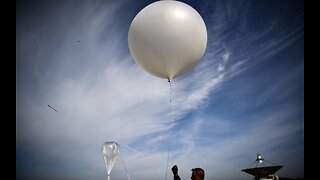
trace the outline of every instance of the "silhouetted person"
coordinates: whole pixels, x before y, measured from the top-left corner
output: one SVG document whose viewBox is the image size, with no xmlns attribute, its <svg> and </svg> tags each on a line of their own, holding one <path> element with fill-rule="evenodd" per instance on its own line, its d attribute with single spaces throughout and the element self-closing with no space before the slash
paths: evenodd
<svg viewBox="0 0 320 180">
<path fill-rule="evenodd" d="M 192 171 L 191 179 L 194 180 L 204 180 L 205 174 L 203 169 L 201 168 L 194 168 L 190 170 Z M 175 165 L 172 167 L 172 171 L 174 176 L 174 180 L 181 180 L 181 179 L 178 174 L 178 169 L 177 165 Z"/>
<path fill-rule="evenodd" d="M 172 171 L 174 176 L 174 180 L 181 180 L 181 179 L 178 174 L 178 169 L 177 165 L 175 165 L 172 167 Z"/>
<path fill-rule="evenodd" d="M 201 168 L 193 168 L 192 170 L 192 174 L 191 179 L 194 180 L 204 180 L 205 174 L 203 169 Z"/>
</svg>

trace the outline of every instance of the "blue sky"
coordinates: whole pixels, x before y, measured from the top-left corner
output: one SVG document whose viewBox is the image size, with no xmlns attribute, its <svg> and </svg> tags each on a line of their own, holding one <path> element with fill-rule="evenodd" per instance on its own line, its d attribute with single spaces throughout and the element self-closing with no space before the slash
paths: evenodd
<svg viewBox="0 0 320 180">
<path fill-rule="evenodd" d="M 128 49 L 127 37 L 130 24 L 136 14 L 147 5 L 155 1 L 104 0 L 82 1 L 39 1 L 16 1 L 16 175 L 18 179 L 106 179 L 106 171 L 101 152 L 102 144 L 107 141 L 115 141 L 120 144 L 121 156 L 115 164 L 111 172 L 111 180 L 120 180 L 127 179 L 125 165 L 132 180 L 142 180 L 146 179 L 163 180 L 166 176 L 168 147 L 171 146 L 169 168 L 177 163 L 181 179 L 190 179 L 191 168 L 202 167 L 206 173 L 206 179 L 252 179 L 240 169 L 247 168 L 255 159 L 256 153 L 261 153 L 264 158 L 278 165 L 285 166 L 276 174 L 288 177 L 304 177 L 304 1 L 300 0 L 241 0 L 183 1 L 198 11 L 205 21 L 208 33 L 207 49 L 199 64 L 190 72 L 173 80 L 172 105 L 169 101 L 169 85 L 167 80 L 155 77 L 146 72 L 136 64 Z M 48 103 L 56 108 L 58 113 L 47 107 Z M 168 179 L 172 179 L 172 172 L 168 170 Z"/>
</svg>

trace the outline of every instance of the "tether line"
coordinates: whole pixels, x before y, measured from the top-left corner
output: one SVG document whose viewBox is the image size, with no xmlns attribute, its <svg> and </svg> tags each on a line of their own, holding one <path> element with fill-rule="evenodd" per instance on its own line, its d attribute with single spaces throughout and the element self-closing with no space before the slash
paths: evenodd
<svg viewBox="0 0 320 180">
<path fill-rule="evenodd" d="M 131 180 L 126 166 L 125 165 L 123 159 L 122 161 L 121 153 L 120 155 L 120 159 L 122 163 L 123 167 L 124 166 L 128 179 L 129 180 Z"/>
<path fill-rule="evenodd" d="M 170 120 L 169 125 L 173 124 L 173 110 L 172 106 L 173 108 L 172 101 L 172 78 L 171 81 L 168 77 L 168 79 L 170 90 Z M 168 170 L 169 163 L 170 159 L 171 143 L 171 138 L 170 138 L 172 135 L 172 129 L 170 126 L 170 130 L 169 137 L 170 139 L 168 149 L 167 160 L 166 169 L 166 173 L 165 180 L 167 180 Z"/>
</svg>

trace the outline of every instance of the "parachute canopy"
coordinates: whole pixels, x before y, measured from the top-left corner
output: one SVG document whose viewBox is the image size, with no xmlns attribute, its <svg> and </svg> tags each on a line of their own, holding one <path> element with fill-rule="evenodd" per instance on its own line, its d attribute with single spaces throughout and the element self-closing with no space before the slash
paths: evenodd
<svg viewBox="0 0 320 180">
<path fill-rule="evenodd" d="M 106 142 L 103 144 L 102 151 L 103 156 L 107 171 L 108 175 L 109 178 L 110 174 L 110 173 L 117 158 L 117 157 L 120 153 L 120 147 L 118 143 L 114 142 Z"/>
</svg>

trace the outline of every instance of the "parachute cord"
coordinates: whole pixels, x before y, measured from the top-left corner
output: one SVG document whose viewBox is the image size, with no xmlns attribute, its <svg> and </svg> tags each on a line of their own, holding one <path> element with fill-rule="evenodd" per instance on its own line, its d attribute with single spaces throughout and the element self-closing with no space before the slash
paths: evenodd
<svg viewBox="0 0 320 180">
<path fill-rule="evenodd" d="M 170 124 L 173 123 L 173 110 L 172 105 L 173 107 L 172 102 L 172 83 L 170 79 L 168 78 L 169 85 L 170 89 Z M 167 156 L 166 173 L 165 180 L 167 180 L 168 170 L 169 163 L 170 159 L 171 143 L 171 141 L 169 141 L 168 151 Z M 169 138 L 171 138 L 172 134 L 172 128 L 170 128 Z"/>
<path fill-rule="evenodd" d="M 121 155 L 120 153 L 120 158 L 121 162 L 125 169 L 128 179 L 129 180 L 131 180 L 127 169 L 125 165 L 123 160 L 122 159 Z"/>
</svg>

